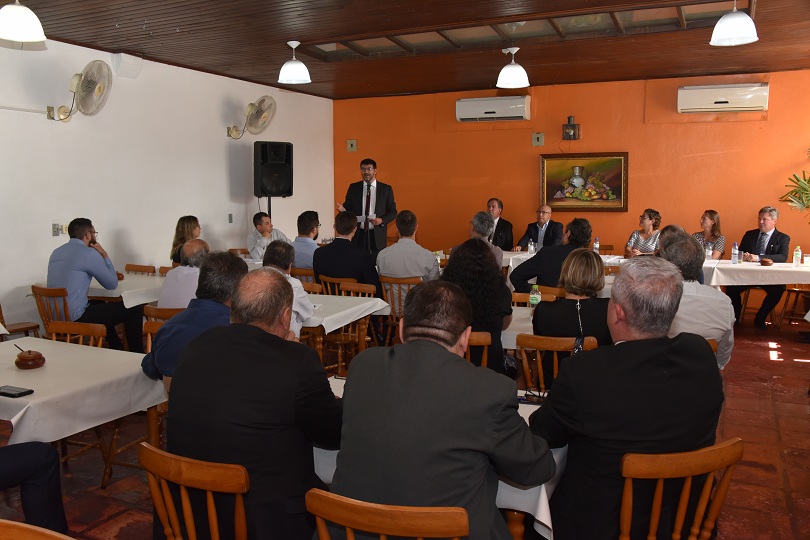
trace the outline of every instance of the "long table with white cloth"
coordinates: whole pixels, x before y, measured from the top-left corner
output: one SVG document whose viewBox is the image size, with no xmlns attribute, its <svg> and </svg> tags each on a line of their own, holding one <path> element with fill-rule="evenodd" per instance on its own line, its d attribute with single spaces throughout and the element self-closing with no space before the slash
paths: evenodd
<svg viewBox="0 0 810 540">
<path fill-rule="evenodd" d="M 315 308 L 312 316 L 303 322 L 303 328 L 307 328 L 313 331 L 313 345 L 322 359 L 323 339 L 324 335 L 342 327 L 368 315 L 389 315 L 391 306 L 381 299 L 332 295 L 310 294 L 309 298 Z"/>
<path fill-rule="evenodd" d="M 118 281 L 118 285 L 115 289 L 109 290 L 101 286 L 94 278 L 91 282 L 87 297 L 100 298 L 121 298 L 126 308 L 131 308 L 140 305 L 156 302 L 159 298 L 163 283 L 165 278 L 161 276 L 153 276 L 137 274 L 126 274 L 123 280 Z"/>
<path fill-rule="evenodd" d="M 554 477 L 543 485 L 531 487 L 520 486 L 502 481 L 499 484 L 496 501 L 496 505 L 502 509 L 514 510 L 532 515 L 535 520 L 534 529 L 547 538 L 553 538 L 551 516 L 548 502 L 554 490 L 565 467 L 567 455 L 567 447 L 551 450 L 556 464 L 556 472 Z M 314 448 L 314 461 L 316 474 L 327 484 L 331 484 L 336 467 L 337 451 Z M 331 377 L 329 381 L 334 394 L 340 398 L 343 394 L 345 380 Z M 520 403 L 518 413 L 528 422 L 529 416 L 537 409 L 537 405 Z M 515 525 L 523 525 L 515 521 Z"/>
</svg>

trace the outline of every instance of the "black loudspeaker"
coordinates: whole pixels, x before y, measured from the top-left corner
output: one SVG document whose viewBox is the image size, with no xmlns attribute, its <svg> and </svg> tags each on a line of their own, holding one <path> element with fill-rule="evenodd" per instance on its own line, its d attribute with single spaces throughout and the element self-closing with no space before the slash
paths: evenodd
<svg viewBox="0 0 810 540">
<path fill-rule="evenodd" d="M 254 145 L 254 196 L 259 197 L 288 197 L 293 195 L 293 144 L 284 142 L 268 142 L 256 141 Z"/>
</svg>

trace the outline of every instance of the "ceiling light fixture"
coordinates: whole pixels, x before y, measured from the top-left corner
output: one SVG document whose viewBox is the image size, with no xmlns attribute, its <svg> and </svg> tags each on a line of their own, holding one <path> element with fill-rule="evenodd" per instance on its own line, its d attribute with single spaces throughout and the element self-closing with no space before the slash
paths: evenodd
<svg viewBox="0 0 810 540">
<path fill-rule="evenodd" d="M 22 5 L 17 1 L 13 4 L 8 4 L 0 9 L 0 39 L 18 42 L 44 42 L 46 39 L 42 26 L 39 20 L 32 10 Z"/>
<path fill-rule="evenodd" d="M 516 63 L 514 58 L 515 53 L 519 51 L 519 47 L 510 47 L 501 51 L 505 54 L 512 54 L 512 61 L 501 69 L 496 85 L 499 88 L 524 88 L 529 86 L 529 82 L 527 73 L 521 65 Z"/>
<path fill-rule="evenodd" d="M 748 44 L 758 41 L 758 37 L 755 25 L 753 21 L 748 14 L 737 10 L 736 4 L 735 0 L 733 10 L 723 15 L 714 28 L 711 40 L 709 45 L 716 46 L 734 46 Z"/>
<path fill-rule="evenodd" d="M 310 75 L 306 66 L 300 61 L 295 58 L 295 49 L 300 45 L 300 41 L 288 41 L 287 43 L 293 50 L 293 58 L 285 63 L 282 67 L 279 76 L 278 83 L 285 84 L 304 84 L 311 83 Z"/>
</svg>

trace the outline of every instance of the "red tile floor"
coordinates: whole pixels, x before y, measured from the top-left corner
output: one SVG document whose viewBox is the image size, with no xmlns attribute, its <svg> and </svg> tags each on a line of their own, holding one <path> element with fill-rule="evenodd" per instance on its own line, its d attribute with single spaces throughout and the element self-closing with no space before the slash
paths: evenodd
<svg viewBox="0 0 810 540">
<path fill-rule="evenodd" d="M 810 344 L 799 343 L 796 338 L 799 330 L 810 329 L 806 324 L 759 332 L 753 328 L 750 322 L 737 329 L 733 358 L 724 373 L 725 403 L 718 430 L 718 441 L 737 436 L 745 440 L 745 455 L 734 474 L 730 491 L 719 522 L 720 540 L 759 539 L 801 540 L 810 539 L 810 398 L 807 393 L 810 382 Z M 115 467 L 111 484 L 104 490 L 99 488 L 103 466 L 98 452 L 90 452 L 71 462 L 69 476 L 63 477 L 63 494 L 72 536 L 81 539 L 145 540 L 151 538 L 152 508 L 144 473 L 140 470 Z M 22 520 L 18 490 L 8 490 L 0 494 L 0 518 Z M 125 428 L 125 440 L 136 437 L 145 431 L 145 416 L 130 417 Z M 135 451 L 130 451 L 126 459 L 135 460 Z"/>
</svg>

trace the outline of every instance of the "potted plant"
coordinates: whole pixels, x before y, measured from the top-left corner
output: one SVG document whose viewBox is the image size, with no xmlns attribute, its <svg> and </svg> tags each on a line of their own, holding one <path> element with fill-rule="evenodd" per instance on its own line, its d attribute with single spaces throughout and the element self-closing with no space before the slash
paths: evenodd
<svg viewBox="0 0 810 540">
<path fill-rule="evenodd" d="M 803 170 L 801 178 L 796 174 L 789 178 L 789 183 L 785 187 L 792 188 L 788 192 L 781 196 L 779 200 L 786 203 L 792 208 L 801 212 L 810 208 L 810 179 Z"/>
</svg>

